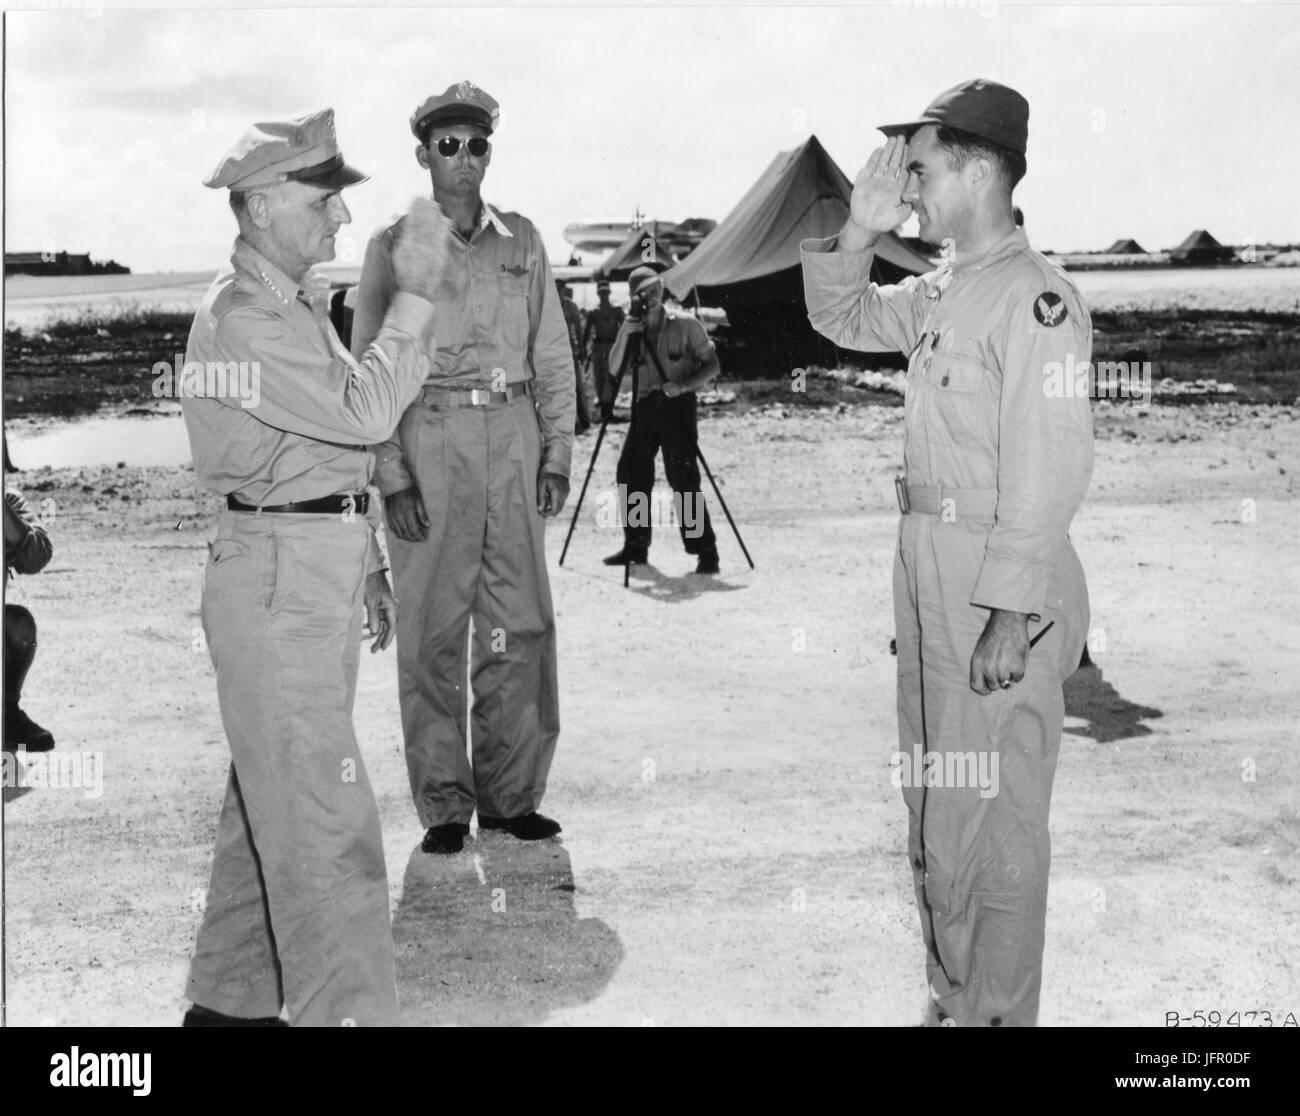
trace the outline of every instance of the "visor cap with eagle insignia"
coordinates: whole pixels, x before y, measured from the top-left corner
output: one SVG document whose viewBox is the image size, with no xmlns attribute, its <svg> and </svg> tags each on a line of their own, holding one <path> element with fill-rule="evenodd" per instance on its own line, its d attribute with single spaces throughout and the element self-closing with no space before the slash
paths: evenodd
<svg viewBox="0 0 1300 1116">
<path fill-rule="evenodd" d="M 337 189 L 365 181 L 369 177 L 345 162 L 337 141 L 333 109 L 326 108 L 297 118 L 255 123 L 239 140 L 205 181 L 205 186 L 240 191 L 275 185 L 292 180 L 329 189 Z"/>
<path fill-rule="evenodd" d="M 415 109 L 410 118 L 411 131 L 423 144 L 428 129 L 437 124 L 468 123 L 483 127 L 489 135 L 497 128 L 499 120 L 499 105 L 491 96 L 468 80 L 464 80 L 449 86 L 443 93 L 429 96 Z"/>
</svg>

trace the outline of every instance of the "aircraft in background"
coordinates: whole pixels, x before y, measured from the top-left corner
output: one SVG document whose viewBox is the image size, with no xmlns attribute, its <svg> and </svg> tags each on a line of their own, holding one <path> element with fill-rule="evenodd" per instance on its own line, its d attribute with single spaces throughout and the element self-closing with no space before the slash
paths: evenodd
<svg viewBox="0 0 1300 1116">
<path fill-rule="evenodd" d="M 567 225 L 563 231 L 564 239 L 579 252 L 606 253 L 623 243 L 632 231 L 650 223 L 655 224 L 657 240 L 672 254 L 680 257 L 689 253 L 716 227 L 717 221 L 705 218 L 689 218 L 679 223 L 660 220 L 650 221 L 638 209 L 632 220 L 596 219 Z"/>
</svg>

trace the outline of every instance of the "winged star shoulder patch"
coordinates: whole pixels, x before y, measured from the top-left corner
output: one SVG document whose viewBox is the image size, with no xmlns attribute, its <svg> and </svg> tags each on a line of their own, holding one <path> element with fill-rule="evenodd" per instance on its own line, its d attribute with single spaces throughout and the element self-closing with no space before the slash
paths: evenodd
<svg viewBox="0 0 1300 1116">
<path fill-rule="evenodd" d="M 1065 321 L 1068 315 L 1067 308 L 1061 296 L 1054 291 L 1046 291 L 1035 297 L 1033 305 L 1033 313 L 1036 320 L 1042 325 L 1049 327 L 1054 327 Z"/>
</svg>

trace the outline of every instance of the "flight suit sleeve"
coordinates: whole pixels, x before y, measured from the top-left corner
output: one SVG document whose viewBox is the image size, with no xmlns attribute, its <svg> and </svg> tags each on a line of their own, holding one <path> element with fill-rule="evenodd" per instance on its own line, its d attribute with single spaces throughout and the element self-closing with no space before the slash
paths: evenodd
<svg viewBox="0 0 1300 1116">
<path fill-rule="evenodd" d="M 1093 435 L 1090 397 L 1086 381 L 1076 382 L 1073 372 L 1091 361 L 1092 329 L 1088 310 L 1070 283 L 1042 279 L 1011 294 L 1001 367 L 1002 381 L 998 418 L 998 495 L 995 525 L 989 536 L 971 604 L 1040 616 L 1068 528 L 1087 491 L 1093 463 Z"/>
<path fill-rule="evenodd" d="M 389 307 L 398 292 L 392 260 L 393 234 L 391 228 L 381 228 L 371 238 L 367 246 L 358 288 L 350 350 L 359 361 L 378 335 Z M 375 457 L 373 477 L 383 497 L 413 486 L 415 482 L 403 459 L 396 425 L 387 438 L 373 446 Z"/>
<path fill-rule="evenodd" d="M 271 427 L 324 441 L 347 445 L 370 445 L 390 436 L 402 414 L 423 385 L 427 372 L 425 338 L 434 313 L 431 302 L 401 291 L 394 298 L 378 334 L 358 367 L 299 343 L 282 318 L 262 306 L 239 305 L 223 313 L 216 326 L 216 350 L 222 361 L 255 362 L 259 372 L 257 405 L 246 408 L 250 415 Z M 218 400 L 231 406 L 243 406 L 242 400 Z"/>
<path fill-rule="evenodd" d="M 532 259 L 528 302 L 529 324 L 529 357 L 533 372 L 534 396 L 542 439 L 541 471 L 569 477 L 576 416 L 576 388 L 573 352 L 542 238 L 535 228 L 530 230 L 532 239 L 531 255 Z"/>
<path fill-rule="evenodd" d="M 800 250 L 806 304 L 811 325 L 838 346 L 854 350 L 910 353 L 916 345 L 930 308 L 926 285 L 913 276 L 896 285 L 877 285 L 869 279 L 875 251 L 848 252 L 835 250 L 839 237 L 802 240 Z"/>
<path fill-rule="evenodd" d="M 7 521 L 6 534 L 11 524 L 22 537 L 13 546 L 6 542 L 5 549 L 5 565 L 22 574 L 35 574 L 44 568 L 52 558 L 53 549 L 47 531 L 31 510 L 23 496 L 16 491 L 7 489 L 4 493 L 5 506 L 4 511 Z"/>
</svg>

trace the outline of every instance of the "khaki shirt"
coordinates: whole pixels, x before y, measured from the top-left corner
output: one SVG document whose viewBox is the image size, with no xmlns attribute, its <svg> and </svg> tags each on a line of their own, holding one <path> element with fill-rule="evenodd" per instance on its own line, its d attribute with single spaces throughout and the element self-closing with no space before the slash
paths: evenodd
<svg viewBox="0 0 1300 1116">
<path fill-rule="evenodd" d="M 701 324 L 691 315 L 664 308 L 664 319 L 655 342 L 655 350 L 667 381 L 680 383 L 694 375 L 700 366 L 715 357 L 716 347 Z M 643 350 L 641 364 L 637 372 L 638 399 L 662 388 L 663 380 L 654 362 Z M 609 368 L 615 375 L 623 368 L 629 337 L 630 320 L 623 323 L 610 353 Z M 631 369 L 624 373 L 629 391 Z M 649 338 L 643 333 L 643 347 Z"/>
<path fill-rule="evenodd" d="M 322 324 L 299 294 L 300 287 L 240 237 L 236 240 L 230 268 L 217 275 L 197 312 L 188 339 L 186 362 L 227 371 L 225 392 L 194 397 L 187 388 L 179 391 L 197 478 L 209 490 L 254 505 L 275 505 L 364 490 L 371 480 L 373 456 L 367 447 L 388 437 L 427 377 L 426 338 L 434 307 L 427 301 L 409 293 L 398 294 L 368 356 L 359 368 L 342 350 L 333 354 Z M 256 388 L 241 397 L 234 384 Z M 207 376 L 203 387 L 220 386 L 220 381 Z M 372 543 L 372 571 L 378 551 Z"/>
<path fill-rule="evenodd" d="M 575 370 L 568 334 L 542 238 L 529 220 L 514 212 L 498 213 L 485 203 L 478 227 L 468 242 L 455 235 L 447 296 L 436 299 L 427 385 L 450 389 L 485 388 L 531 380 L 543 444 L 541 471 L 568 477 L 576 413 Z M 351 346 L 354 356 L 366 352 L 396 292 L 391 257 L 400 220 L 377 230 L 368 243 L 358 291 Z M 396 435 L 377 448 L 376 480 L 385 497 L 416 483 L 404 462 Z"/>
<path fill-rule="evenodd" d="M 616 338 L 625 318 L 625 313 L 621 308 L 613 305 L 605 306 L 599 305 L 587 312 L 587 321 L 584 333 L 584 343 L 588 335 L 592 335 L 597 343 L 612 344 Z"/>
<path fill-rule="evenodd" d="M 837 238 L 803 241 L 801 252 L 809 319 L 817 330 L 843 348 L 909 353 L 903 460 L 910 485 L 997 491 L 996 516 L 971 601 L 974 606 L 1040 614 L 1072 518 L 1086 494 L 1093 462 L 1091 402 L 1086 389 L 1063 392 L 1061 373 L 1091 360 L 1091 319 L 1073 280 L 1029 245 L 1023 230 L 1017 229 L 983 255 L 895 285 L 879 286 L 868 279 L 874 252 L 834 252 Z"/>
</svg>

